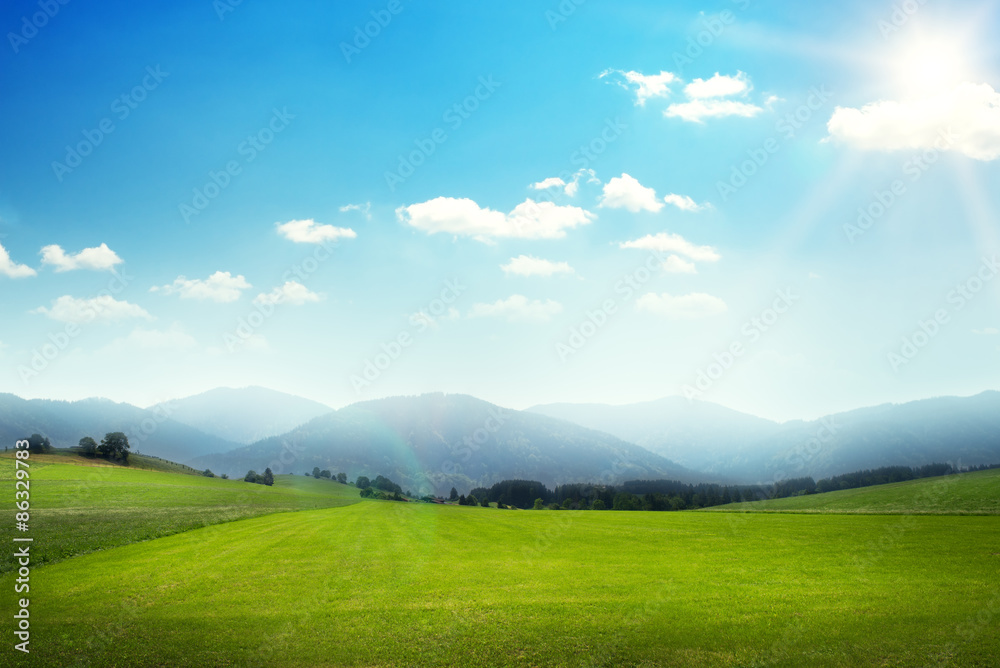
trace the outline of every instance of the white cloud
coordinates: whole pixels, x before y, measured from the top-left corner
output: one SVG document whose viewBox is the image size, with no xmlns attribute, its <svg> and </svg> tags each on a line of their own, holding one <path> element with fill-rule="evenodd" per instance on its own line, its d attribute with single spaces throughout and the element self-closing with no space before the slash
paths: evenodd
<svg viewBox="0 0 1000 668">
<path fill-rule="evenodd" d="M 367 220 L 372 220 L 371 212 L 371 202 L 369 201 L 362 204 L 350 204 L 339 207 L 340 212 L 358 211 L 364 215 Z"/>
<path fill-rule="evenodd" d="M 643 210 L 654 212 L 660 211 L 664 205 L 657 197 L 654 189 L 642 186 L 636 178 L 624 173 L 619 177 L 614 177 L 604 186 L 603 193 L 599 203 L 599 207 L 610 208 L 624 208 L 634 213 Z"/>
<path fill-rule="evenodd" d="M 183 276 L 178 277 L 172 284 L 152 287 L 150 292 L 162 292 L 166 294 L 179 294 L 181 298 L 188 299 L 210 300 L 221 303 L 233 302 L 239 299 L 243 290 L 253 287 L 242 275 L 232 276 L 230 272 L 217 271 L 206 279 L 188 279 Z"/>
<path fill-rule="evenodd" d="M 813 272 L 809 272 L 808 277 L 810 279 L 818 279 L 823 278 L 818 274 Z"/>
<path fill-rule="evenodd" d="M 529 198 L 507 214 L 487 208 L 481 208 L 474 200 L 464 198 L 439 197 L 428 201 L 398 208 L 396 212 L 400 221 L 429 234 L 446 233 L 462 236 L 469 236 L 486 243 L 495 238 L 553 239 L 565 237 L 565 230 L 590 223 L 596 216 L 578 207 L 570 206 L 559 206 L 551 202 L 536 202 Z"/>
<path fill-rule="evenodd" d="M 668 194 L 663 199 L 665 203 L 675 206 L 680 209 L 685 211 L 696 212 L 711 208 L 711 204 L 707 203 L 700 205 L 695 202 L 691 197 L 677 194 Z"/>
<path fill-rule="evenodd" d="M 690 122 L 703 123 L 705 118 L 717 118 L 730 116 L 753 117 L 764 110 L 759 106 L 749 103 L 730 100 L 714 99 L 703 100 L 699 99 L 692 101 L 670 105 L 664 112 L 665 117 L 677 117 Z"/>
<path fill-rule="evenodd" d="M 663 263 L 662 267 L 664 271 L 668 273 L 687 274 L 696 274 L 697 270 L 695 264 L 676 255 L 670 255 Z"/>
<path fill-rule="evenodd" d="M 979 335 L 996 335 L 1000 334 L 1000 329 L 992 327 L 988 327 L 981 329 L 972 329 L 973 333 Z"/>
<path fill-rule="evenodd" d="M 669 96 L 670 92 L 669 85 L 679 80 L 677 76 L 664 70 L 655 75 L 644 75 L 636 71 L 626 71 L 609 69 L 599 74 L 599 79 L 615 74 L 620 76 L 625 81 L 617 80 L 617 84 L 628 90 L 634 90 L 636 97 L 636 106 L 643 106 L 648 99 L 652 98 Z"/>
<path fill-rule="evenodd" d="M 567 184 L 561 177 L 549 177 L 531 185 L 531 188 L 537 190 L 543 190 L 556 187 L 566 188 Z"/>
<path fill-rule="evenodd" d="M 701 79 L 695 79 L 685 87 L 684 91 L 688 98 L 693 99 L 724 97 L 747 94 L 752 88 L 746 73 L 738 72 L 735 76 L 721 75 L 717 72 L 714 76 L 707 80 Z"/>
<path fill-rule="evenodd" d="M 932 149 L 956 151 L 976 160 L 989 161 L 1000 158 L 1000 94 L 987 84 L 962 83 L 953 89 L 923 98 L 904 101 L 877 101 L 864 106 L 860 109 L 837 107 L 827 125 L 831 138 L 842 141 L 858 149 L 884 151 Z"/>
<path fill-rule="evenodd" d="M 550 300 L 528 300 L 525 296 L 516 294 L 508 298 L 499 300 L 491 304 L 483 303 L 475 303 L 468 314 L 468 318 L 485 317 L 501 317 L 511 321 L 544 321 L 562 311 L 562 306 L 557 302 Z"/>
<path fill-rule="evenodd" d="M 620 243 L 620 248 L 627 249 L 653 250 L 655 251 L 677 253 L 688 257 L 693 260 L 714 262 L 720 259 L 718 252 L 712 246 L 697 246 L 686 240 L 678 234 L 660 233 L 654 235 L 648 235 L 637 240 Z"/>
<path fill-rule="evenodd" d="M 107 270 L 124 261 L 104 243 L 99 246 L 91 248 L 87 248 L 75 254 L 68 254 L 58 245 L 49 245 L 41 248 L 42 263 L 54 266 L 56 272 L 65 272 L 79 269 L 100 270 Z"/>
<path fill-rule="evenodd" d="M 276 229 L 280 235 L 296 243 L 308 243 L 321 244 L 327 241 L 334 241 L 341 238 L 356 238 L 356 234 L 351 228 L 342 228 L 324 224 L 318 224 L 313 220 L 295 220 L 284 223 L 275 223 Z"/>
<path fill-rule="evenodd" d="M 689 122 L 702 123 L 708 118 L 718 118 L 730 116 L 752 117 L 762 112 L 762 108 L 756 104 L 728 99 L 734 96 L 745 96 L 753 88 L 746 73 L 738 72 L 735 76 L 721 75 L 717 73 L 708 80 L 696 79 L 685 87 L 685 93 L 689 101 L 672 104 L 663 112 L 665 117 L 677 117 Z"/>
<path fill-rule="evenodd" d="M 22 264 L 18 264 L 11 259 L 7 250 L 0 243 L 0 273 L 10 278 L 22 278 L 36 275 L 36 271 L 30 267 Z"/>
<path fill-rule="evenodd" d="M 257 304 L 273 305 L 282 304 L 302 305 L 308 302 L 317 302 L 321 299 L 320 295 L 313 292 L 297 281 L 287 281 L 281 286 L 274 288 L 271 292 L 259 294 L 253 301 Z"/>
<path fill-rule="evenodd" d="M 126 301 L 119 301 L 108 295 L 87 299 L 78 299 L 67 295 L 60 297 L 54 301 L 51 308 L 39 307 L 31 312 L 47 315 L 51 319 L 68 323 L 83 324 L 95 321 L 106 321 L 115 322 L 127 319 L 138 318 L 153 320 L 152 316 L 142 308 Z"/>
<path fill-rule="evenodd" d="M 703 293 L 693 293 L 681 296 L 673 296 L 667 293 L 658 294 L 654 293 L 647 293 L 638 299 L 636 303 L 637 310 L 644 311 L 674 319 L 686 319 L 691 320 L 714 316 L 723 313 L 728 309 L 724 301 L 714 296 Z"/>
<path fill-rule="evenodd" d="M 561 273 L 573 274 L 575 270 L 566 262 L 556 262 L 525 255 L 521 255 L 515 258 L 511 258 L 507 264 L 501 265 L 501 269 L 507 274 L 522 276 L 550 276 Z"/>
<path fill-rule="evenodd" d="M 596 178 L 595 170 L 589 169 L 579 169 L 568 182 L 560 177 L 550 177 L 538 182 L 531 184 L 531 188 L 535 190 L 546 190 L 552 188 L 562 188 L 565 194 L 570 197 L 574 197 L 577 193 L 579 189 L 579 183 L 583 177 L 587 176 L 587 182 L 600 184 L 600 180 Z"/>
</svg>

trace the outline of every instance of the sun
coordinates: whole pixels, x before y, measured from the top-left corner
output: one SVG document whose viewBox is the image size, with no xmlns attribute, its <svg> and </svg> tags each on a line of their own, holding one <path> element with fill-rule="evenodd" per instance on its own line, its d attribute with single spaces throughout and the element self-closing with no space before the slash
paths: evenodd
<svg viewBox="0 0 1000 668">
<path fill-rule="evenodd" d="M 893 88 L 906 97 L 926 97 L 945 92 L 962 83 L 977 81 L 976 66 L 976 39 L 971 30 L 947 30 L 939 28 L 934 30 L 915 26 L 904 39 L 892 41 L 884 54 L 885 74 L 890 80 Z"/>
</svg>

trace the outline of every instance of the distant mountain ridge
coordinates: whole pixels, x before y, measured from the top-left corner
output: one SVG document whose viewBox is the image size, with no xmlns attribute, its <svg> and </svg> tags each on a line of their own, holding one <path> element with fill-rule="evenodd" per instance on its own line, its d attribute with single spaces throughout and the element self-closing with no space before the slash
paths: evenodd
<svg viewBox="0 0 1000 668">
<path fill-rule="evenodd" d="M 259 440 L 287 432 L 319 416 L 334 411 L 331 407 L 308 399 L 264 388 L 253 386 L 239 389 L 227 388 L 218 388 L 196 395 L 163 403 L 155 407 L 169 415 L 175 420 L 211 435 L 240 444 L 249 444 Z"/>
<path fill-rule="evenodd" d="M 635 443 L 653 452 L 689 468 L 701 471 L 714 471 L 727 468 L 727 463 L 745 456 L 745 451 L 759 440 L 775 433 L 781 428 L 779 423 L 739 412 L 719 405 L 701 401 L 690 401 L 682 397 L 667 397 L 659 400 L 616 406 L 601 404 L 576 404 L 562 403 L 533 406 L 526 411 L 566 420 L 614 435 L 624 440 Z"/>
<path fill-rule="evenodd" d="M 228 451 L 240 445 L 206 433 L 172 419 L 166 412 L 141 408 L 125 403 L 118 403 L 105 399 L 88 399 L 72 402 L 35 399 L 26 400 L 11 394 L 0 394 L 0 439 L 11 448 L 16 440 L 38 433 L 49 438 L 55 447 L 71 447 L 77 445 L 81 437 L 89 436 L 99 441 L 106 433 L 120 431 L 128 435 L 132 450 L 180 462 L 208 453 Z"/>
<path fill-rule="evenodd" d="M 552 485 L 573 482 L 620 482 L 632 479 L 674 479 L 686 482 L 765 483 L 778 479 L 809 476 L 818 479 L 867 468 L 901 465 L 915 467 L 940 461 L 960 465 L 1000 464 L 1000 392 L 990 391 L 971 397 L 937 397 L 898 405 L 888 404 L 835 414 L 821 419 L 780 424 L 707 403 L 677 397 L 622 406 L 595 404 L 548 404 L 517 412 L 465 395 L 430 394 L 365 401 L 335 411 L 315 402 L 260 388 L 222 389 L 144 409 L 103 399 L 76 401 L 26 400 L 11 394 L 0 394 L 0 436 L 8 445 L 37 431 L 60 447 L 74 446 L 83 435 L 100 439 L 107 432 L 122 431 L 129 435 L 133 450 L 223 473 L 242 476 L 248 469 L 305 472 L 317 466 L 356 475 L 385 475 L 416 490 L 446 492 L 453 486 L 466 490 L 511 478 L 533 479 Z M 247 445 L 235 441 L 256 434 L 269 434 Z"/>
<path fill-rule="evenodd" d="M 812 476 L 817 479 L 862 469 L 896 465 L 919 466 L 935 462 L 969 465 L 1000 463 L 1000 392 L 989 391 L 970 397 L 940 397 L 899 404 L 888 404 L 830 415 L 817 420 L 779 424 L 706 403 L 675 397 L 647 403 L 618 406 L 578 404 L 557 404 L 532 407 L 529 411 L 561 417 L 628 439 L 691 468 L 741 482 L 767 482 L 777 478 Z"/>
<path fill-rule="evenodd" d="M 314 466 L 347 473 L 349 477 L 384 475 L 414 490 L 445 494 L 452 486 L 466 490 L 511 478 L 536 479 L 549 485 L 600 480 L 615 482 L 641 477 L 695 479 L 701 476 L 632 443 L 561 420 L 505 408 L 465 395 L 446 395 L 438 393 L 361 402 L 315 419 L 282 436 L 270 438 L 232 452 L 196 458 L 190 465 L 238 475 L 286 459 L 292 459 L 283 470 L 310 472 Z"/>
</svg>

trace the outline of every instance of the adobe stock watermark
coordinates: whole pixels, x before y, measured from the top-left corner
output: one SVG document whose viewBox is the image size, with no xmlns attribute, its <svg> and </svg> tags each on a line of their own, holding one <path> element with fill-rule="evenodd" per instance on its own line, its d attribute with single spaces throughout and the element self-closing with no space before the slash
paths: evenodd
<svg viewBox="0 0 1000 668">
<path fill-rule="evenodd" d="M 68 349 L 85 328 L 78 322 L 67 322 L 61 330 L 53 331 L 47 335 L 47 342 L 31 350 L 31 356 L 28 365 L 18 365 L 17 372 L 22 382 L 27 385 L 45 371 Z M 99 319 L 104 312 L 101 299 L 106 297 L 110 298 L 124 291 L 134 278 L 123 271 L 119 273 L 116 269 L 110 269 L 112 277 L 109 281 L 107 287 L 99 291 L 81 311 L 82 315 L 89 317 L 91 321 Z"/>
<path fill-rule="evenodd" d="M 507 420 L 507 412 L 499 407 L 491 407 L 488 411 L 482 427 L 475 429 L 470 436 L 465 436 L 460 443 L 449 443 L 451 458 L 461 458 L 461 462 L 457 462 L 452 459 L 445 460 L 442 464 L 441 471 L 447 475 L 462 474 L 462 463 L 466 463 L 471 459 L 473 454 L 477 452 L 498 433 Z"/>
<path fill-rule="evenodd" d="M 395 171 L 385 171 L 384 178 L 387 186 L 392 193 L 416 172 L 439 147 L 449 140 L 448 130 L 455 132 L 480 108 L 481 104 L 489 99 L 502 84 L 494 80 L 492 75 L 479 76 L 478 84 L 471 93 L 460 101 L 453 104 L 444 111 L 441 118 L 447 129 L 440 126 L 433 129 L 426 137 L 414 139 L 415 148 L 408 153 L 399 155 Z"/>
<path fill-rule="evenodd" d="M 214 0 L 212 6 L 220 22 L 225 20 L 227 14 L 232 13 L 238 6 L 242 4 L 243 0 Z"/>
<path fill-rule="evenodd" d="M 857 209 L 858 216 L 855 222 L 843 225 L 844 232 L 849 242 L 853 245 L 857 238 L 862 236 L 889 212 L 892 208 L 908 191 L 907 185 L 900 177 L 890 183 L 886 190 L 876 190 L 870 203 Z M 940 132 L 933 146 L 906 160 L 901 167 L 903 175 L 908 177 L 911 184 L 917 183 L 923 176 L 955 142 L 958 136 L 949 128 Z"/>
<path fill-rule="evenodd" d="M 951 308 L 939 308 L 928 319 L 918 321 L 916 329 L 909 334 L 902 337 L 900 347 L 887 353 L 887 360 L 894 373 L 898 373 L 901 367 L 907 365 L 939 335 L 944 327 L 950 324 L 952 315 L 964 309 L 1000 272 L 1000 256 L 994 254 L 991 258 L 983 257 L 979 268 L 971 275 L 948 292 L 945 299 Z"/>
<path fill-rule="evenodd" d="M 148 96 L 155 89 L 169 76 L 169 72 L 163 72 L 160 65 L 147 66 L 141 82 L 128 91 L 115 98 L 110 104 L 111 115 L 100 119 L 94 128 L 82 130 L 83 139 L 73 145 L 66 145 L 63 161 L 52 161 L 51 166 L 57 181 L 62 182 L 65 176 L 71 173 L 82 164 L 84 159 L 94 152 L 116 128 L 115 120 L 124 121 Z"/>
<path fill-rule="evenodd" d="M 607 325 L 611 318 L 619 312 L 620 307 L 632 300 L 645 284 L 649 282 L 665 262 L 667 255 L 656 250 L 651 250 L 644 263 L 638 266 L 632 271 L 621 276 L 613 286 L 614 296 L 609 296 L 602 300 L 595 308 L 587 310 L 584 318 L 571 327 L 567 338 L 556 342 L 555 347 L 556 354 L 564 364 L 573 356 L 579 352 Z"/>
<path fill-rule="evenodd" d="M 236 327 L 233 332 L 227 332 L 223 337 L 224 343 L 228 352 L 232 353 L 250 341 L 257 331 L 274 316 L 280 303 L 269 300 L 254 300 L 253 304 L 254 308 L 246 316 L 239 319 Z M 325 240 L 320 242 L 310 255 L 284 272 L 280 280 L 281 285 L 285 285 L 295 277 L 304 283 L 331 257 L 337 245 L 337 241 Z"/>
<path fill-rule="evenodd" d="M 370 12 L 371 20 L 361 25 L 355 26 L 353 35 L 350 42 L 341 41 L 339 46 L 346 61 L 349 65 L 353 58 L 362 53 L 391 23 L 394 17 L 400 14 L 405 8 L 400 0 L 389 0 L 385 7 Z"/>
<path fill-rule="evenodd" d="M 418 337 L 432 326 L 436 318 L 444 317 L 451 311 L 452 306 L 467 289 L 458 278 L 444 281 L 444 285 L 438 297 L 432 300 L 423 308 L 409 318 L 409 326 L 400 330 L 395 336 L 381 344 L 379 352 L 365 360 L 360 373 L 352 374 L 350 380 L 356 394 L 360 394 L 380 378 L 394 363 L 408 349 L 415 343 Z"/>
<path fill-rule="evenodd" d="M 928 0 L 902 0 L 904 1 L 893 4 L 892 11 L 887 19 L 880 19 L 877 23 L 877 27 L 882 37 L 886 39 L 891 35 L 897 32 L 913 18 L 923 6 L 927 4 Z"/>
<path fill-rule="evenodd" d="M 37 5 L 40 9 L 29 16 L 26 15 L 22 17 L 20 29 L 17 33 L 8 31 L 7 38 L 15 54 L 19 53 L 20 49 L 36 36 L 41 29 L 48 25 L 49 21 L 59 13 L 62 7 L 68 4 L 71 0 L 39 0 Z"/>
<path fill-rule="evenodd" d="M 555 31 L 561 23 L 565 23 L 570 17 L 574 15 L 579 7 L 585 4 L 587 0 L 561 0 L 555 9 L 546 9 L 544 16 L 551 30 Z"/>
<path fill-rule="evenodd" d="M 254 161 L 274 140 L 277 135 L 284 131 L 295 117 L 285 107 L 280 110 L 273 108 L 271 117 L 263 127 L 248 136 L 236 146 L 235 150 L 239 158 L 228 160 L 220 171 L 209 170 L 208 179 L 201 187 L 194 188 L 190 202 L 183 202 L 178 205 L 179 212 L 185 223 L 190 223 L 192 217 L 200 214 L 231 185 L 234 178 L 242 173 L 244 166 Z"/>
<path fill-rule="evenodd" d="M 740 163 L 732 165 L 729 178 L 725 181 L 720 180 L 716 182 L 716 188 L 723 202 L 727 201 L 740 190 L 781 150 L 783 143 L 794 139 L 796 135 L 828 102 L 834 93 L 825 85 L 812 87 L 805 102 L 778 120 L 775 125 L 776 134 L 768 138 L 758 147 L 746 150 L 748 158 Z"/>
<path fill-rule="evenodd" d="M 728 28 L 736 22 L 736 14 L 730 10 L 724 10 L 718 14 L 708 17 L 702 15 L 700 23 L 702 29 L 688 37 L 686 45 L 682 51 L 674 51 L 672 55 L 674 67 L 678 74 L 683 75 L 684 67 L 692 64 L 704 54 L 706 50 L 712 47 Z M 751 0 L 731 0 L 738 10 L 745 11 L 751 6 Z"/>
<path fill-rule="evenodd" d="M 707 392 L 729 372 L 735 364 L 747 351 L 748 347 L 760 340 L 765 333 L 771 330 L 801 297 L 793 293 L 792 288 L 782 290 L 775 290 L 775 297 L 770 306 L 762 310 L 759 315 L 751 318 L 740 327 L 740 338 L 734 339 L 726 349 L 720 353 L 713 354 L 713 362 L 698 370 L 695 381 L 682 387 L 682 392 L 689 402 L 701 397 Z"/>
</svg>

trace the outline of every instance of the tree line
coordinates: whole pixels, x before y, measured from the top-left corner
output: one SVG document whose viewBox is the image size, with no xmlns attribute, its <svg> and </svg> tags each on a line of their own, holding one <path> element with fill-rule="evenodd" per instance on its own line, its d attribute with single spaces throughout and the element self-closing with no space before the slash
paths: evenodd
<svg viewBox="0 0 1000 668">
<path fill-rule="evenodd" d="M 861 470 L 815 481 L 812 477 L 786 479 L 766 485 L 722 485 L 706 483 L 693 484 L 670 480 L 637 480 L 625 482 L 618 486 L 579 483 L 559 485 L 550 491 L 541 481 L 505 480 L 491 486 L 474 488 L 466 499 L 472 498 L 487 506 L 492 501 L 523 509 L 560 509 L 673 511 L 834 491 L 951 474 L 960 472 L 948 463 L 934 463 L 918 467 L 892 466 Z M 1000 468 L 1000 464 L 962 467 L 962 472 Z"/>
</svg>

